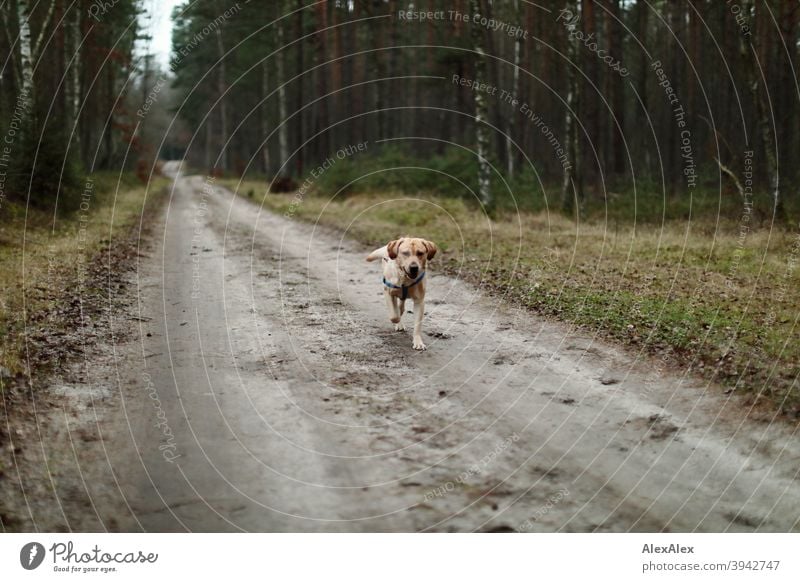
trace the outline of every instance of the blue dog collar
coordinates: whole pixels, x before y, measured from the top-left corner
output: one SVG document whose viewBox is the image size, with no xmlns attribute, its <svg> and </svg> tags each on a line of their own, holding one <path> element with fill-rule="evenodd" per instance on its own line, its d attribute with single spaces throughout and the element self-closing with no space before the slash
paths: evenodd
<svg viewBox="0 0 800 582">
<path fill-rule="evenodd" d="M 407 299 L 408 293 L 408 289 L 416 285 L 423 279 L 425 275 L 425 271 L 423 271 L 418 278 L 408 285 L 396 285 L 387 281 L 385 277 L 383 279 L 383 283 L 386 287 L 396 289 L 402 289 L 402 294 L 401 299 L 403 300 Z"/>
</svg>

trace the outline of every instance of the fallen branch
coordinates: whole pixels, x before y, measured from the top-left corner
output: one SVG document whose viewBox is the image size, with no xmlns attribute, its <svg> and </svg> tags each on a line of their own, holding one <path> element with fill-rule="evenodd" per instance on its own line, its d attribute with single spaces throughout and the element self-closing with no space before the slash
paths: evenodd
<svg viewBox="0 0 800 582">
<path fill-rule="evenodd" d="M 740 181 L 733 171 L 724 165 L 718 158 L 714 157 L 714 160 L 718 165 L 721 171 L 732 179 L 743 201 L 746 200 L 744 189 Z"/>
<path fill-rule="evenodd" d="M 717 157 L 713 157 L 714 160 L 720 168 L 721 172 L 731 178 L 735 185 L 743 201 L 746 201 L 744 189 L 740 181 L 734 172 L 726 166 Z M 706 117 L 699 115 L 698 117 L 704 121 L 708 125 L 710 130 L 731 150 L 730 146 L 721 134 L 716 129 Z"/>
</svg>

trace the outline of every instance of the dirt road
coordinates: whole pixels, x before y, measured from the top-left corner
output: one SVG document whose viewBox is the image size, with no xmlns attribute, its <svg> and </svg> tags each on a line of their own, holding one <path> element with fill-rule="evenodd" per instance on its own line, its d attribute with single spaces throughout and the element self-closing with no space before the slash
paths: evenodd
<svg viewBox="0 0 800 582">
<path fill-rule="evenodd" d="M 734 420 L 741 405 L 696 381 L 549 322 L 500 304 L 454 278 L 428 272 L 427 352 L 412 351 L 409 332 L 395 332 L 386 317 L 377 267 L 364 262 L 365 250 L 331 233 L 267 213 L 196 176 L 178 177 L 156 239 L 143 253 L 135 282 L 140 310 L 118 319 L 136 321 L 134 339 L 99 352 L 91 376 L 63 391 L 86 410 L 85 419 L 71 418 L 72 434 L 82 422 L 96 423 L 99 439 L 89 439 L 65 465 L 78 462 L 87 503 L 80 519 L 66 510 L 67 527 L 159 531 L 696 531 L 798 531 L 800 445 L 788 426 Z M 101 454 L 101 463 L 86 460 Z"/>
</svg>

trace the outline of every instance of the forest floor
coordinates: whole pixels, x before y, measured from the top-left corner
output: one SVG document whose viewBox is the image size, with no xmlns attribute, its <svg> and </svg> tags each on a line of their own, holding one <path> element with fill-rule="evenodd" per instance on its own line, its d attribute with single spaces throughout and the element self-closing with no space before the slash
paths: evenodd
<svg viewBox="0 0 800 582">
<path fill-rule="evenodd" d="M 169 182 L 164 178 L 155 178 L 146 189 L 133 175 L 124 175 L 120 182 L 118 173 L 96 175 L 86 183 L 82 198 L 83 206 L 56 218 L 52 212 L 19 203 L 8 203 L 3 210 L 4 219 L 0 225 L 0 336 L 2 340 L 0 363 L 4 376 L 27 375 L 32 368 L 41 374 L 45 369 L 56 370 L 70 354 L 64 336 L 76 333 L 74 325 L 87 312 L 80 331 L 91 334 L 92 320 L 98 309 L 107 309 L 108 297 L 108 289 L 120 258 L 112 244 L 137 234 L 143 218 L 154 211 L 145 212 L 145 198 L 151 207 L 156 208 Z M 122 249 L 125 245 L 117 244 L 115 249 Z"/>
<path fill-rule="evenodd" d="M 89 356 L 100 345 L 112 346 L 121 339 L 122 327 L 113 325 L 114 316 L 130 305 L 131 297 L 125 288 L 138 253 L 138 242 L 153 215 L 160 210 L 169 180 L 156 176 L 146 188 L 133 176 L 114 174 L 99 173 L 87 180 L 78 209 L 55 219 L 52 212 L 9 201 L 3 209 L 4 219 L 0 228 L 0 400 L 3 412 L 0 427 L 0 522 L 5 530 L 13 530 L 25 522 L 25 516 L 37 507 L 49 513 L 58 513 L 70 502 L 53 498 L 50 489 L 58 479 L 61 467 L 71 465 L 74 451 L 64 450 L 71 445 L 78 448 L 98 439 L 97 430 L 84 420 L 74 441 L 63 439 L 68 432 L 58 432 L 58 426 L 90 411 L 85 401 L 78 410 L 66 403 L 62 389 L 72 379 L 81 377 L 93 364 Z M 45 446 L 63 447 L 50 459 L 40 457 Z"/>
<path fill-rule="evenodd" d="M 439 269 L 453 251 L 432 223 L 425 232 L 446 248 L 429 269 L 424 335 L 428 351 L 414 351 L 408 331 L 394 331 L 385 313 L 379 267 L 363 260 L 371 248 L 334 230 L 268 212 L 202 176 L 182 176 L 174 163 L 164 165 L 176 178 L 167 203 L 146 222 L 150 228 L 122 259 L 112 261 L 108 330 L 76 350 L 70 366 L 24 393 L 13 389 L 7 402 L 0 480 L 0 520 L 6 531 L 741 531 L 797 531 L 800 494 L 797 469 L 800 447 L 791 424 L 748 419 L 744 399 L 692 374 L 664 367 L 647 355 L 604 342 L 596 334 L 544 318 Z M 484 244 L 464 237 L 470 247 Z"/>
<path fill-rule="evenodd" d="M 408 234 L 433 239 L 443 251 L 435 258 L 435 268 L 488 290 L 495 296 L 593 332 L 647 355 L 656 356 L 659 367 L 679 366 L 721 384 L 726 391 L 742 395 L 749 415 L 767 420 L 779 416 L 796 423 L 800 418 L 800 388 L 797 383 L 800 372 L 800 294 L 796 293 L 800 279 L 800 232 L 766 228 L 741 230 L 740 217 L 666 222 L 659 225 L 592 222 L 580 224 L 554 213 L 504 213 L 490 220 L 472 205 L 452 198 L 382 194 L 360 194 L 334 200 L 312 194 L 297 200 L 294 194 L 264 195 L 265 183 L 228 180 L 225 185 L 269 210 L 323 226 L 332 227 L 369 246 L 380 247 L 392 238 Z"/>
</svg>

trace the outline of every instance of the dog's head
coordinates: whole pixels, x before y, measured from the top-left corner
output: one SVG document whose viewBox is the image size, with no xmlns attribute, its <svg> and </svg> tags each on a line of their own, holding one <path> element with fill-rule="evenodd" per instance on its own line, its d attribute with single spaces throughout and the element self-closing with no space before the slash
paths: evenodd
<svg viewBox="0 0 800 582">
<path fill-rule="evenodd" d="M 418 238 L 404 237 L 388 243 L 387 248 L 389 258 L 395 260 L 398 265 L 405 273 L 409 278 L 416 279 L 420 273 L 426 270 L 427 262 L 433 258 L 437 252 L 437 248 L 435 244 L 424 239 Z"/>
</svg>

